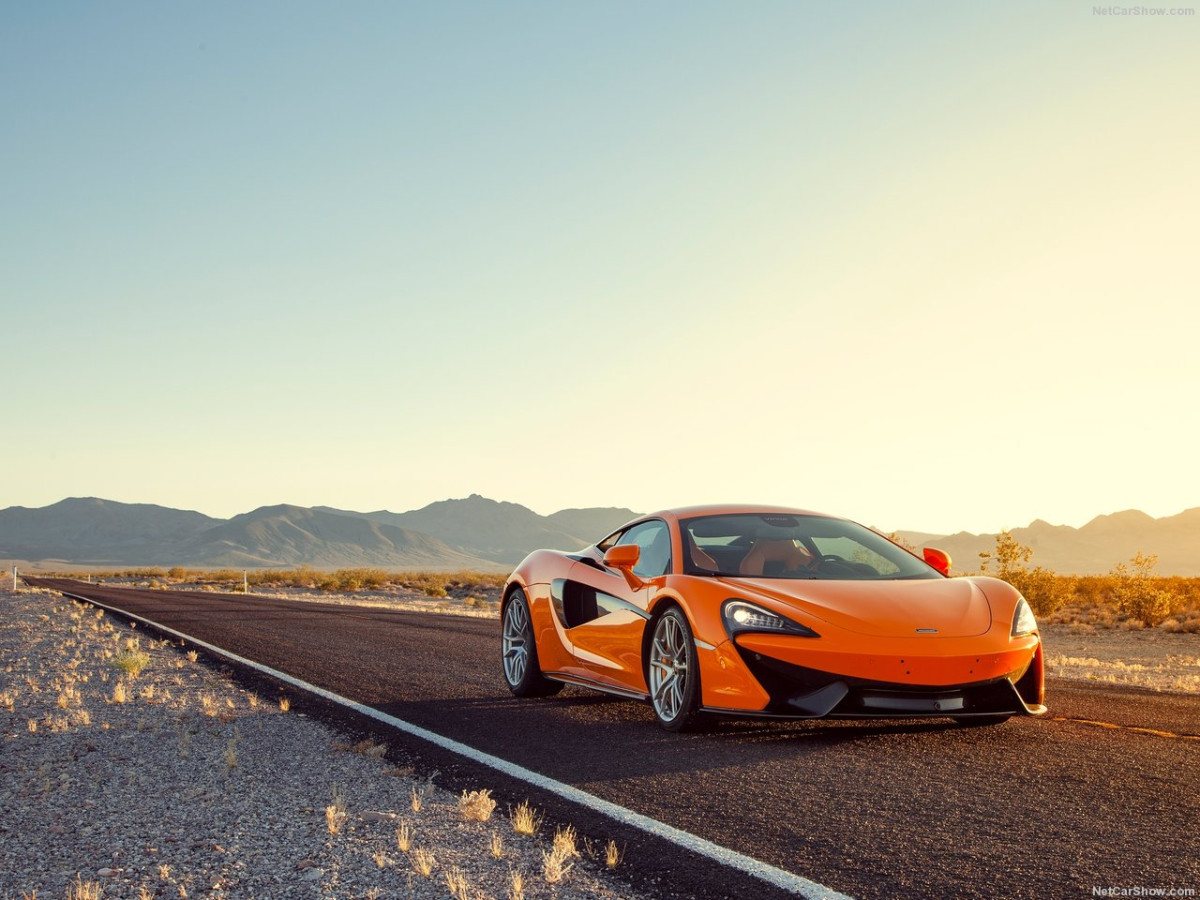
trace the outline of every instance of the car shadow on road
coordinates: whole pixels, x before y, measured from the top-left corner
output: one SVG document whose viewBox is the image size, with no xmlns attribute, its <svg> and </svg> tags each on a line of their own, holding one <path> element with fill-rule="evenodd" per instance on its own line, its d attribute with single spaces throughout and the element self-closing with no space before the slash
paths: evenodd
<svg viewBox="0 0 1200 900">
<path fill-rule="evenodd" d="M 709 717 L 699 729 L 683 733 L 669 733 L 659 727 L 648 704 L 570 688 L 558 696 L 520 699 L 506 694 L 446 701 L 403 701 L 376 706 L 382 711 L 472 747 L 565 782 L 577 784 L 745 767 L 756 763 L 826 753 L 832 748 L 899 738 L 898 752 L 920 752 L 926 742 L 912 743 L 913 737 L 968 731 L 950 720 L 776 720 Z"/>
</svg>

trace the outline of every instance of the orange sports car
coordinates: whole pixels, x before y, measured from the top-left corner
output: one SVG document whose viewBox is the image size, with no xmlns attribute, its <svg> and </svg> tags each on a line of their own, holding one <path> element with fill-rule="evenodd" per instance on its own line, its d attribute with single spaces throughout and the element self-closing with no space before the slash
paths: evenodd
<svg viewBox="0 0 1200 900">
<path fill-rule="evenodd" d="M 1025 599 L 1008 583 L 989 577 L 949 577 L 949 557 L 929 548 L 921 558 L 870 529 L 841 518 L 794 509 L 753 506 L 704 506 L 663 511 L 636 519 L 593 545 L 575 553 L 535 550 L 516 568 L 505 585 L 502 607 L 502 668 L 508 687 L 517 696 L 548 695 L 569 683 L 649 702 L 662 727 L 681 731 L 706 714 L 796 717 L 952 717 L 968 724 L 996 724 L 1015 714 L 1044 714 L 1043 653 L 1036 621 Z"/>
</svg>

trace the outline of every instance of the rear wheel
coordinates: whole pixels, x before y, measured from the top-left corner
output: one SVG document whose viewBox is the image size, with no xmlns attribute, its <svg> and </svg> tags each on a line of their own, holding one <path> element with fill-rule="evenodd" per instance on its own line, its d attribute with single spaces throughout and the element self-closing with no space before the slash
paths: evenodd
<svg viewBox="0 0 1200 900">
<path fill-rule="evenodd" d="M 561 682 L 552 681 L 544 677 L 540 671 L 528 600 L 522 589 L 512 591 L 505 606 L 502 627 L 502 661 L 505 680 L 511 692 L 517 696 L 544 696 L 558 692 L 563 686 Z"/>
<path fill-rule="evenodd" d="M 654 711 L 660 725 L 668 731 L 679 732 L 695 725 L 699 720 L 700 683 L 695 643 L 687 618 L 679 608 L 671 607 L 655 621 L 647 664 L 647 681 Z"/>
</svg>

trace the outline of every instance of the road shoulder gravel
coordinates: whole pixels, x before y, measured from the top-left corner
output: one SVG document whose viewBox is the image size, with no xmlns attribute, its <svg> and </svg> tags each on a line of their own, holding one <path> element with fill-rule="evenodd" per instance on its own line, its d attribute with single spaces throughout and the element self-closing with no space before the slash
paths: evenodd
<svg viewBox="0 0 1200 900">
<path fill-rule="evenodd" d="M 371 740 L 357 741 L 280 704 L 286 693 L 260 697 L 185 650 L 47 590 L 0 591 L 0 898 L 78 896 L 84 886 L 104 897 L 413 898 L 645 898 L 605 868 L 605 848 L 577 844 L 574 855 L 547 828 L 532 837 L 516 833 L 507 809 L 496 808 L 485 821 L 469 821 L 460 810 L 461 797 L 434 786 L 435 773 L 417 772 L 396 750 Z M 546 872 L 556 856 L 565 874 L 552 883 Z"/>
</svg>

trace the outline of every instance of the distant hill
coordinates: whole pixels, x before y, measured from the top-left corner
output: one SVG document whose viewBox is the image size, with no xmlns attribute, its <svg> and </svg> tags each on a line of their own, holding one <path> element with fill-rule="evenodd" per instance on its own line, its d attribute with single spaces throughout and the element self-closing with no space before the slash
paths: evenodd
<svg viewBox="0 0 1200 900">
<path fill-rule="evenodd" d="M 142 561 L 155 558 L 163 546 L 189 540 L 222 521 L 196 512 L 179 510 L 148 504 L 126 504 L 94 498 L 69 498 L 43 508 L 11 507 L 0 511 L 0 553 L 16 558 L 33 559 L 60 559 L 83 563 L 115 561 Z"/>
<path fill-rule="evenodd" d="M 366 519 L 288 505 L 261 508 L 221 523 L 166 551 L 173 563 L 212 566 L 310 566 L 320 568 L 354 567 L 358 566 L 392 568 L 451 567 L 469 569 L 489 566 L 490 562 L 469 554 L 456 551 L 429 535 Z"/>
<path fill-rule="evenodd" d="M 630 510 L 613 508 L 569 509 L 544 517 L 517 503 L 500 502 L 473 494 L 465 499 L 453 499 L 432 503 L 420 509 L 402 513 L 379 511 L 367 513 L 335 512 L 362 517 L 434 536 L 458 551 L 502 563 L 515 564 L 533 549 L 546 548 L 569 550 L 583 548 L 638 515 Z"/>
<path fill-rule="evenodd" d="M 1097 517 L 1078 529 L 1068 526 L 1055 526 L 1038 519 L 1025 528 L 1013 528 L 1011 533 L 1016 540 L 1034 551 L 1031 563 L 1063 574 L 1101 574 L 1110 571 L 1117 563 L 1126 562 L 1139 551 L 1159 556 L 1158 575 L 1200 576 L 1200 508 L 1193 508 L 1174 516 L 1155 519 L 1140 511 L 1130 510 Z M 941 537 L 922 533 L 898 532 L 898 536 L 916 546 L 936 546 L 951 554 L 956 572 L 978 570 L 980 551 L 994 551 L 996 534 L 961 533 Z"/>
<path fill-rule="evenodd" d="M 585 545 L 597 542 L 638 515 L 632 511 L 624 508 L 597 508 L 565 509 L 547 516 L 546 521 L 555 529 L 585 538 Z"/>
</svg>

